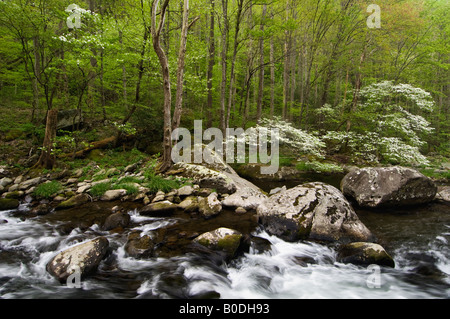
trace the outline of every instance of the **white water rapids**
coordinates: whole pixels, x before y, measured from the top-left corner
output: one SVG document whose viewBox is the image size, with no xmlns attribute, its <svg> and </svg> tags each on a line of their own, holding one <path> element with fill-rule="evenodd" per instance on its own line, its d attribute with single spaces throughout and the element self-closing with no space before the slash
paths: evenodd
<svg viewBox="0 0 450 319">
<path fill-rule="evenodd" d="M 396 265 L 395 269 L 380 267 L 378 274 L 369 268 L 336 262 L 336 251 L 330 247 L 310 242 L 289 243 L 260 231 L 253 234 L 271 241 L 271 249 L 260 253 L 251 248 L 249 252 L 227 264 L 218 264 L 201 256 L 189 254 L 168 258 L 137 259 L 126 256 L 124 249 L 126 236 L 102 231 L 96 224 L 84 231 L 77 228 L 64 235 L 57 231 L 57 224 L 40 223 L 39 218 L 21 219 L 12 215 L 13 211 L 0 211 L 0 298 L 188 298 L 194 296 L 212 296 L 228 299 L 301 298 L 450 298 L 450 224 L 446 220 L 444 225 L 434 226 L 435 233 L 428 233 L 416 240 L 415 234 L 394 246 L 390 252 L 394 258 Z M 56 253 L 78 243 L 93 239 L 98 236 L 108 237 L 112 253 L 102 263 L 94 276 L 82 280 L 80 288 L 70 288 L 61 284 L 45 270 L 46 265 Z M 136 211 L 129 211 L 134 227 L 150 235 L 154 230 L 178 222 L 174 219 L 140 216 Z M 422 255 L 427 255 L 423 262 L 415 263 L 411 260 Z M 369 281 L 378 275 L 378 287 L 371 286 Z M 427 265 L 421 273 L 417 275 L 417 265 Z M 18 209 L 27 210 L 26 204 Z M 429 274 L 430 265 L 434 272 Z"/>
</svg>

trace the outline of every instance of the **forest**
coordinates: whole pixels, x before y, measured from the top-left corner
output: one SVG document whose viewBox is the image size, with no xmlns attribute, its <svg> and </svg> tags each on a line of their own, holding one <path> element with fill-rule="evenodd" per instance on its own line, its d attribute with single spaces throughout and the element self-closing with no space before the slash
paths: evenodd
<svg viewBox="0 0 450 319">
<path fill-rule="evenodd" d="M 280 127 L 287 146 L 282 162 L 290 165 L 302 155 L 318 168 L 326 157 L 332 161 L 364 165 L 375 163 L 411 165 L 424 168 L 446 162 L 449 155 L 450 76 L 449 3 L 443 0 L 380 0 L 374 6 L 371 1 L 353 0 L 257 1 L 253 0 L 219 1 L 125 1 L 91 0 L 73 4 L 69 1 L 46 1 L 5 0 L 0 3 L 0 33 L 2 44 L 0 51 L 0 87 L 2 115 L 0 128 L 4 140 L 26 140 L 13 145 L 2 145 L 3 161 L 23 164 L 25 157 L 36 156 L 26 164 L 52 169 L 58 157 L 74 153 L 106 138 L 134 135 L 132 147 L 147 153 L 160 153 L 166 163 L 173 143 L 168 137 L 173 129 L 180 127 L 192 129 L 194 120 L 204 120 L 204 127 L 218 127 L 224 132 L 227 127 Z M 56 132 L 55 115 L 62 110 L 72 110 L 76 120 L 70 129 Z M 20 149 L 24 152 L 14 159 L 13 153 Z"/>
</svg>

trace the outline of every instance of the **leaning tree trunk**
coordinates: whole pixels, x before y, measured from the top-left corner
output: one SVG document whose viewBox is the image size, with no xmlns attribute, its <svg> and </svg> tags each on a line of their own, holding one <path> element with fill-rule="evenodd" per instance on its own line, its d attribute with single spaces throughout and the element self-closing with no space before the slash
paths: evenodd
<svg viewBox="0 0 450 319">
<path fill-rule="evenodd" d="M 53 148 L 54 141 L 56 136 L 57 123 L 58 113 L 58 109 L 52 109 L 48 111 L 47 116 L 45 134 L 42 151 L 41 155 L 38 161 L 34 166 L 34 168 L 42 168 L 51 169 L 55 166 L 56 159 Z"/>
</svg>

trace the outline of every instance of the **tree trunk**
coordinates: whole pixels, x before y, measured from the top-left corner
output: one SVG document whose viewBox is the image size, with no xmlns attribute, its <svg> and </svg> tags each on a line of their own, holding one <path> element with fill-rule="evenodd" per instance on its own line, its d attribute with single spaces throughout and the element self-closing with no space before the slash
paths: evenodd
<svg viewBox="0 0 450 319">
<path fill-rule="evenodd" d="M 160 62 L 163 80 L 164 102 L 164 107 L 163 150 L 163 162 L 159 169 L 164 172 L 172 166 L 171 152 L 172 148 L 171 137 L 171 88 L 169 66 L 167 57 L 161 46 L 160 38 L 163 25 L 169 0 L 164 0 L 164 1 L 161 7 L 160 20 L 158 24 L 156 22 L 157 10 L 160 0 L 153 0 L 152 5 L 151 26 L 153 45 L 154 50 Z"/>
<path fill-rule="evenodd" d="M 213 111 L 213 82 L 212 84 L 213 78 L 213 70 L 215 62 L 215 19 L 214 15 L 215 15 L 214 9 L 215 5 L 215 0 L 211 0 L 210 17 L 210 34 L 209 39 L 210 43 L 209 52 L 208 64 L 207 79 L 207 89 L 208 93 L 207 98 L 207 127 L 212 127 L 213 117 L 214 112 Z"/>
<path fill-rule="evenodd" d="M 262 114 L 263 95 L 264 87 L 264 35 L 263 35 L 262 35 L 260 39 L 259 45 L 260 53 L 260 63 L 259 84 L 258 88 L 257 111 L 257 115 L 256 120 L 258 124 L 259 124 Z M 260 27 L 261 34 L 262 33 L 263 34 L 264 30 L 265 17 L 267 9 L 267 5 L 265 3 L 263 7 L 261 26 Z"/>
<path fill-rule="evenodd" d="M 270 118 L 273 119 L 274 113 L 275 89 L 275 72 L 274 51 L 274 44 L 273 35 L 270 40 Z M 273 12 L 271 15 L 273 20 Z"/>
<path fill-rule="evenodd" d="M 55 164 L 55 156 L 53 148 L 54 141 L 56 136 L 57 121 L 58 115 L 58 109 L 52 109 L 47 112 L 46 126 L 44 140 L 42 150 L 42 152 L 38 161 L 34 166 L 34 168 L 41 168 L 52 169 Z"/>
<path fill-rule="evenodd" d="M 184 77 L 185 61 L 186 49 L 188 30 L 189 8 L 189 0 L 184 0 L 183 14 L 182 27 L 180 39 L 180 45 L 178 57 L 177 80 L 176 96 L 175 107 L 172 124 L 172 131 L 178 128 L 180 124 L 182 110 Z"/>
<path fill-rule="evenodd" d="M 221 94 L 220 107 L 221 105 L 220 114 L 220 127 L 222 130 L 222 132 L 225 132 L 226 128 L 225 107 L 226 101 L 226 94 L 227 72 L 227 63 L 228 47 L 229 25 L 228 17 L 227 13 L 228 7 L 228 0 L 222 0 L 223 20 L 222 43 L 222 52 L 221 56 L 222 62 L 221 61 L 222 69 Z"/>
</svg>

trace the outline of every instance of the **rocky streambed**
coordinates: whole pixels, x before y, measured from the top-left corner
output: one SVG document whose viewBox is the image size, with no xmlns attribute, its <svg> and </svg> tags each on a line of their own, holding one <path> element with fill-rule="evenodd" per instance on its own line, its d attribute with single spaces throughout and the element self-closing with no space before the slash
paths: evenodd
<svg viewBox="0 0 450 319">
<path fill-rule="evenodd" d="M 293 298 L 318 297 L 345 298 L 448 297 L 450 292 L 449 267 L 450 211 L 446 188 L 438 188 L 425 177 L 405 169 L 373 169 L 365 182 L 368 186 L 348 191 L 345 181 L 352 183 L 356 176 L 365 175 L 365 171 L 353 172 L 344 178 L 341 190 L 327 183 L 298 181 L 294 187 L 277 188 L 265 181 L 258 186 L 240 177 L 224 163 L 211 166 L 177 164 L 167 175 L 188 177 L 193 184 L 165 193 L 150 194 L 141 184 L 137 194 L 129 195 L 123 190 L 113 190 L 98 198 L 92 198 L 88 191 L 93 182 L 80 182 L 73 175 L 62 178 L 65 190 L 50 202 L 33 200 L 30 190 L 46 180 L 2 179 L 4 203 L 10 202 L 0 213 L 1 296 L 5 298 L 45 297 L 130 298 Z M 381 266 L 380 284 L 375 289 L 366 282 L 373 273 L 369 265 Z M 357 189 L 377 193 L 363 196 L 366 201 L 372 197 L 377 205 L 358 205 Z M 389 180 L 389 189 L 384 193 L 379 186 Z M 375 208 L 383 197 L 387 203 Z M 76 288 L 69 281 L 79 278 Z M 414 202 L 412 206 L 404 202 L 408 198 Z M 139 178 L 139 172 L 127 174 Z"/>
</svg>

